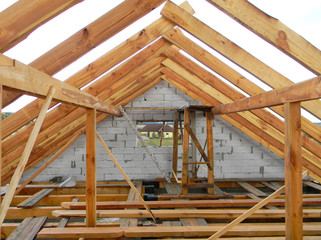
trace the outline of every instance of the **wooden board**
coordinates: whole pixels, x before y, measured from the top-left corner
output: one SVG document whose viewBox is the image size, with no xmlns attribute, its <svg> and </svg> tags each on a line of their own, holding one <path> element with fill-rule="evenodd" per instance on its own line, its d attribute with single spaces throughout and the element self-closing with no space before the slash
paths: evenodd
<svg viewBox="0 0 321 240">
<path fill-rule="evenodd" d="M 35 218 L 31 217 L 23 220 L 23 222 L 16 228 L 14 232 L 13 231 L 7 239 L 8 240 L 15 240 L 19 239 L 28 240 L 33 240 L 42 227 L 42 226 L 45 222 L 47 218 L 48 217 L 41 217 Z"/>
<path fill-rule="evenodd" d="M 237 182 L 240 186 L 249 192 L 259 197 L 266 197 L 267 195 L 267 194 L 256 188 L 249 184 L 250 183 L 244 182 Z"/>
<path fill-rule="evenodd" d="M 171 236 L 180 237 L 209 237 L 221 228 L 222 224 L 217 226 L 198 226 L 176 227 L 165 227 L 159 226 L 156 228 L 150 227 L 132 228 L 134 227 L 122 228 L 71 228 L 67 229 L 47 228 L 40 231 L 37 238 L 77 238 L 81 237 L 90 238 L 115 238 L 124 237 L 128 238 L 133 237 L 149 237 L 153 238 L 158 237 L 167 237 Z M 242 224 L 231 231 L 226 235 L 243 236 L 263 236 L 284 235 L 285 230 L 284 225 L 280 224 L 272 225 L 254 225 L 250 227 L 246 224 L 243 228 Z M 321 233 L 321 224 L 312 224 L 306 223 L 304 230 L 305 235 L 315 235 Z"/>
</svg>

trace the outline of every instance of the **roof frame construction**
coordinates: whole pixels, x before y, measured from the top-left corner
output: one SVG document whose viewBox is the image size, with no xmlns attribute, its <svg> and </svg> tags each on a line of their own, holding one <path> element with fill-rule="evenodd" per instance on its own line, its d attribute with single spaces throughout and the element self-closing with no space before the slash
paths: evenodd
<svg viewBox="0 0 321 240">
<path fill-rule="evenodd" d="M 206 0 L 212 5 L 228 15 L 252 32 L 316 75 L 313 79 L 294 84 L 291 80 L 276 71 L 194 16 L 195 12 L 187 1 L 179 6 L 168 0 L 126 0 L 27 65 L 5 56 L 5 52 L 18 44 L 35 30 L 56 16 L 77 4 L 83 0 L 56 1 L 40 0 L 20 0 L 0 14 L 0 64 L 1 108 L 6 107 L 24 94 L 40 97 L 2 121 L 0 125 L 1 143 L 0 184 L 11 183 L 1 205 L 0 227 L 7 215 L 16 210 L 10 206 L 35 176 L 31 177 L 16 191 L 22 173 L 56 153 L 44 166 L 48 166 L 51 162 L 82 134 L 86 132 L 86 205 L 69 200 L 61 206 L 44 209 L 55 217 L 86 217 L 86 229 L 84 224 L 77 228 L 44 228 L 38 236 L 44 238 L 115 238 L 150 237 L 158 238 L 169 237 L 194 237 L 216 239 L 226 233 L 239 235 L 245 225 L 231 228 L 259 209 L 259 207 L 230 214 L 245 216 L 226 226 L 172 226 L 142 227 L 126 227 L 97 228 L 97 217 L 113 216 L 97 208 L 107 205 L 97 201 L 99 195 L 96 176 L 97 159 L 96 148 L 97 124 L 111 116 L 123 116 L 117 106 L 125 106 L 164 80 L 193 99 L 213 109 L 206 113 L 207 147 L 207 156 L 191 127 L 188 107 L 184 109 L 184 120 L 182 178 L 180 182 L 177 175 L 177 142 L 173 149 L 173 170 L 176 182 L 172 187 L 181 185 L 182 196 L 177 192 L 177 197 L 188 196 L 188 184 L 193 185 L 188 175 L 189 153 L 189 134 L 207 161 L 209 177 L 213 175 L 213 149 L 212 114 L 217 115 L 230 124 L 285 160 L 285 185 L 257 204 L 260 208 L 285 190 L 284 209 L 267 209 L 267 216 L 285 214 L 284 229 L 275 228 L 277 233 L 271 231 L 271 235 L 284 236 L 288 239 L 302 239 L 304 234 L 320 236 L 321 232 L 310 226 L 304 230 L 303 223 L 304 214 L 310 214 L 301 209 L 306 200 L 302 191 L 302 170 L 307 170 L 309 176 L 321 183 L 321 128 L 300 115 L 302 108 L 320 120 L 321 116 L 320 66 L 321 51 L 281 22 L 269 16 L 246 0 Z M 163 3 L 161 17 L 62 82 L 52 76 L 89 52 L 159 6 Z M 151 210 L 113 156 L 104 141 L 99 137 L 104 147 L 140 199 L 141 203 L 147 210 L 122 210 L 111 214 L 121 214 L 125 218 L 152 218 L 157 223 L 156 218 L 175 218 L 186 218 L 192 223 L 203 214 L 205 220 L 206 214 L 198 209 Z M 182 30 L 195 37 L 212 50 L 220 54 L 273 89 L 267 92 L 186 36 Z M 208 183 L 214 186 L 208 193 L 213 197 L 215 186 L 213 178 L 208 177 Z M 178 120 L 176 114 L 174 134 L 178 142 Z M 315 218 L 312 208 L 310 218 Z M 62 207 L 72 209 L 62 211 Z M 177 207 L 174 203 L 171 208 Z"/>
</svg>

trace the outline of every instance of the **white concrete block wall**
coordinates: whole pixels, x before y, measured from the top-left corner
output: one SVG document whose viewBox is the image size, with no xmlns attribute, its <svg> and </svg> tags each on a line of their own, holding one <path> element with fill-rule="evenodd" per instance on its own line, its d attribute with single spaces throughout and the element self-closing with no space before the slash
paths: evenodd
<svg viewBox="0 0 321 240">
<path fill-rule="evenodd" d="M 214 119 L 213 129 L 214 139 L 214 165 L 215 177 L 219 179 L 242 178 L 284 178 L 284 165 L 283 160 L 217 116 Z M 120 164 L 131 179 L 144 179 L 152 180 L 158 177 L 162 177 L 158 169 L 143 148 L 136 146 L 136 137 L 124 118 L 110 117 L 101 122 L 97 127 L 97 130 Z M 85 180 L 85 135 L 82 135 L 60 156 L 37 177 L 35 181 L 47 181 L 56 176 L 76 176 L 78 181 Z M 200 105 L 201 103 L 193 100 L 167 83 L 162 82 L 126 106 L 129 107 L 181 107 L 187 104 L 192 105 Z M 123 178 L 108 156 L 99 142 L 97 140 L 97 180 L 123 180 Z M 174 111 L 164 110 L 127 110 L 127 113 L 133 121 L 172 120 Z M 162 166 L 168 174 L 171 172 L 172 160 L 172 147 L 150 147 Z M 196 113 L 196 134 L 200 143 L 204 145 L 206 138 L 206 123 L 205 118 L 202 113 Z M 22 180 L 23 182 L 44 163 L 42 162 L 35 167 L 24 174 Z M 181 168 L 182 147 L 180 145 L 179 150 L 179 171 Z M 199 176 L 207 176 L 206 172 L 200 168 L 199 172 Z M 201 155 L 197 152 L 197 161 Z"/>
</svg>

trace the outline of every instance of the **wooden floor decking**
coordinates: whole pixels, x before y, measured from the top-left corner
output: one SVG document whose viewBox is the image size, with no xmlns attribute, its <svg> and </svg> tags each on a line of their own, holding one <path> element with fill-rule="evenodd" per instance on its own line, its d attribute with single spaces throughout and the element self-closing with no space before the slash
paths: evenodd
<svg viewBox="0 0 321 240">
<path fill-rule="evenodd" d="M 244 181 L 240 185 L 240 181 L 215 182 L 215 195 L 209 195 L 201 189 L 192 189 L 188 195 L 181 195 L 179 191 L 173 192 L 168 190 L 177 188 L 176 182 L 171 186 L 160 180 L 153 182 L 144 182 L 142 189 L 142 194 L 145 198 L 148 205 L 152 210 L 158 221 L 154 223 L 149 217 L 141 202 L 134 201 L 127 197 L 131 189 L 125 182 L 97 182 L 97 217 L 99 221 L 96 228 L 87 228 L 84 220 L 85 212 L 85 184 L 79 181 L 75 187 L 57 188 L 34 204 L 33 208 L 22 208 L 17 207 L 20 203 L 49 187 L 50 183 L 32 183 L 22 190 L 13 200 L 1 230 L 1 238 L 6 239 L 25 218 L 34 217 L 48 217 L 38 235 L 39 239 L 51 238 L 64 239 L 94 238 L 99 239 L 142 238 L 147 239 L 168 238 L 185 239 L 192 238 L 206 239 L 229 223 L 241 214 L 257 203 L 266 196 L 270 195 L 277 187 L 283 185 L 283 181 Z M 230 239 L 284 239 L 285 230 L 284 217 L 284 208 L 285 202 L 284 195 L 281 195 L 240 224 L 224 234 L 223 239 Z M 304 240 L 321 239 L 321 193 L 319 184 L 308 182 L 304 185 Z M 137 226 L 120 226 L 121 220 L 126 219 L 137 219 Z M 62 227 L 57 227 L 62 218 L 67 219 Z M 198 219 L 203 220 L 200 225 Z"/>
</svg>

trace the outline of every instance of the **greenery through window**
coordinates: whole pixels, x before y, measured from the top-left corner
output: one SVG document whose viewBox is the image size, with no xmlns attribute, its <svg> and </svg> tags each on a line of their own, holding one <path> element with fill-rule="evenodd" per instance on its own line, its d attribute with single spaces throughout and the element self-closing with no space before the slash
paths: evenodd
<svg viewBox="0 0 321 240">
<path fill-rule="evenodd" d="M 145 121 L 147 122 L 138 122 L 137 124 L 137 128 L 143 138 L 148 146 L 159 146 L 157 147 L 166 146 L 173 146 L 173 137 L 174 125 L 173 121 L 155 122 L 149 122 Z M 180 131 L 180 129 L 179 128 L 178 140 L 178 144 L 181 145 L 182 143 Z M 137 140 L 137 146 L 141 146 L 141 144 L 139 140 Z"/>
</svg>

